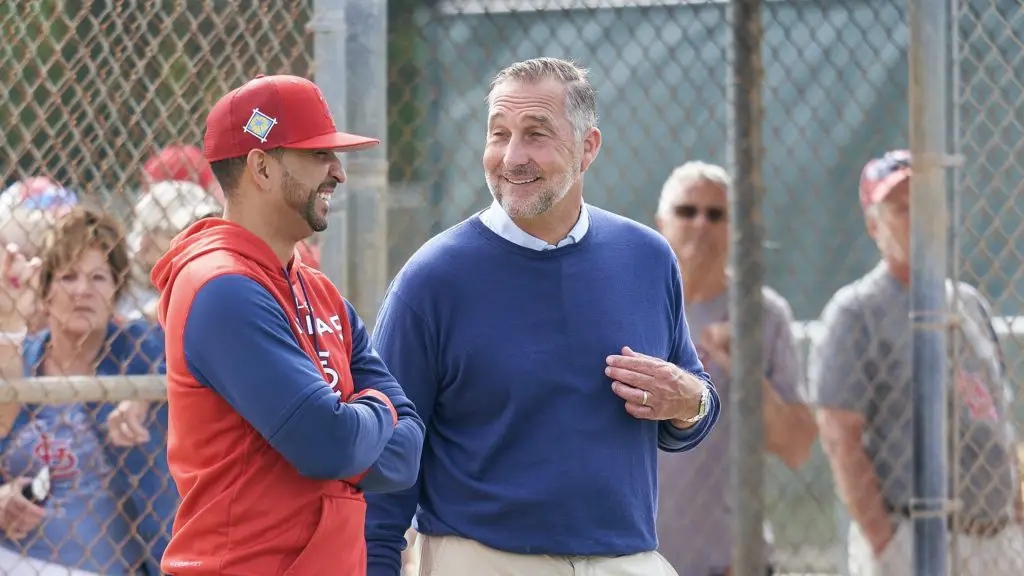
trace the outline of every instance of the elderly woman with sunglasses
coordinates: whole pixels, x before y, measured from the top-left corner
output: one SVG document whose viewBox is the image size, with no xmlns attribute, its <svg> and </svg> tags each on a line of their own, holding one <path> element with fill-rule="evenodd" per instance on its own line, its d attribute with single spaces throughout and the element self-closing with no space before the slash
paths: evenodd
<svg viewBox="0 0 1024 576">
<path fill-rule="evenodd" d="M 85 576 L 97 574 L 157 574 L 178 498 L 167 471 L 162 430 L 166 428 L 166 413 L 159 408 L 151 409 L 148 429 L 136 432 L 137 446 L 126 447 L 115 441 L 121 426 L 109 417 L 120 412 L 112 404 L 73 403 L 40 405 L 16 404 L 0 405 L 0 531 L 0 573 L 12 576 L 46 574 Z M 0 363 L 4 376 L 47 377 L 140 374 L 163 372 L 163 334 L 142 323 L 118 325 L 111 318 L 129 272 L 129 258 L 120 228 L 108 215 L 78 206 L 60 218 L 47 236 L 38 257 L 27 260 L 15 245 L 8 245 L 0 267 Z M 49 490 L 43 490 L 41 502 L 25 498 L 25 486 L 40 473 L 49 474 Z M 26 334 L 24 318 L 42 309 L 48 325 L 41 332 Z"/>
</svg>

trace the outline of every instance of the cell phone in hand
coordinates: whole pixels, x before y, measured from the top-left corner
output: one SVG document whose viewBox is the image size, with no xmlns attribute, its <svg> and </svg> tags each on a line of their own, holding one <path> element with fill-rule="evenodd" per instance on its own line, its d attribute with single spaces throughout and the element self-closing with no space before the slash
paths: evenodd
<svg viewBox="0 0 1024 576">
<path fill-rule="evenodd" d="M 48 500 L 50 495 L 50 471 L 48 466 L 43 466 L 39 473 L 34 477 L 30 483 L 25 486 L 22 493 L 25 498 L 37 506 L 43 507 Z"/>
</svg>

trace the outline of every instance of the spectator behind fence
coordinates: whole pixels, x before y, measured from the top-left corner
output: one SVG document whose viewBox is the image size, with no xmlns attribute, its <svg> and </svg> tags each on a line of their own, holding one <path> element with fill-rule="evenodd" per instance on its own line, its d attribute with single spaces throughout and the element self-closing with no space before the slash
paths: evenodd
<svg viewBox="0 0 1024 576">
<path fill-rule="evenodd" d="M 164 549 L 178 498 L 168 474 L 164 455 L 166 411 L 151 411 L 148 429 L 136 431 L 139 445 L 119 448 L 121 406 L 88 402 L 49 405 L 10 404 L 0 406 L 0 464 L 5 482 L 0 488 L 0 573 L 10 576 L 61 573 L 73 568 L 75 575 L 159 574 L 158 563 Z M 129 272 L 129 257 L 118 225 L 107 215 L 78 206 L 63 216 L 47 234 L 38 260 L 28 260 L 12 245 L 5 254 L 0 272 L 6 294 L 0 295 L 0 365 L 6 378 L 16 374 L 49 377 L 163 373 L 163 337 L 143 323 L 116 325 L 110 319 Z M 44 507 L 34 506 L 20 494 L 23 486 L 45 466 L 50 470 L 52 496 Z M 24 315 L 39 306 L 46 311 L 47 327 L 38 333 L 25 336 Z"/>
<path fill-rule="evenodd" d="M 145 188 L 164 181 L 189 181 L 199 185 L 213 196 L 222 207 L 225 201 L 223 190 L 213 173 L 202 152 L 193 145 L 170 145 L 149 158 L 144 165 L 144 178 Z M 315 236 L 304 240 L 295 245 L 304 264 L 319 271 L 320 267 L 320 249 Z"/>
<path fill-rule="evenodd" d="M 354 308 L 324 275 L 304 265 L 295 244 L 327 227 L 331 196 L 346 178 L 338 152 L 369 149 L 379 140 L 338 132 L 322 94 L 312 82 L 296 76 L 259 76 L 219 99 L 206 118 L 205 153 L 228 199 L 223 218 L 204 219 L 181 234 L 153 271 L 154 284 L 161 290 L 160 319 L 167 330 L 169 428 L 168 457 L 183 498 L 162 566 L 172 574 L 329 575 L 359 576 L 366 571 L 364 491 L 404 489 L 415 481 L 424 428 L 411 403 L 370 344 L 368 332 Z"/>
<path fill-rule="evenodd" d="M 719 403 L 688 334 L 678 265 L 666 241 L 649 228 L 583 202 L 583 176 L 598 155 L 602 136 L 597 127 L 596 98 L 583 68 L 564 60 L 541 58 L 510 65 L 491 82 L 483 166 L 493 201 L 490 207 L 427 242 L 402 269 L 389 288 L 374 334 L 375 343 L 429 427 L 418 485 L 401 493 L 368 495 L 367 535 L 370 575 L 398 576 L 405 534 L 414 515 L 421 540 L 421 576 L 534 575 L 655 576 L 675 573 L 656 551 L 657 450 L 685 451 L 702 442 L 717 420 Z"/>
<path fill-rule="evenodd" d="M 171 240 L 193 222 L 202 217 L 221 213 L 221 205 L 201 187 L 195 183 L 184 181 L 161 181 L 149 187 L 138 200 L 134 208 L 134 219 L 128 242 L 132 255 L 133 282 L 121 302 L 118 312 L 121 317 L 128 320 L 145 319 L 155 324 L 159 293 L 153 286 L 150 279 L 150 272 L 157 261 L 168 250 Z"/>
<path fill-rule="evenodd" d="M 34 176 L 15 183 L 0 194 L 0 248 L 12 244 L 17 245 L 24 256 L 28 259 L 38 256 L 42 240 L 60 217 L 78 203 L 77 195 L 72 191 L 56 183 L 50 178 L 43 176 Z M 29 331 L 34 332 L 44 327 L 46 323 L 45 314 L 38 314 L 26 320 Z"/>
<path fill-rule="evenodd" d="M 803 372 L 791 330 L 792 312 L 788 302 L 771 288 L 763 287 L 763 344 L 765 353 L 764 376 L 760 381 L 734 382 L 730 380 L 731 361 L 728 286 L 728 193 L 732 180 L 722 167 L 699 162 L 689 162 L 675 169 L 663 186 L 656 214 L 656 225 L 673 248 L 681 268 L 686 297 L 685 314 L 699 355 L 726 405 L 733 386 L 762 386 L 765 448 L 793 469 L 800 467 L 809 456 L 816 432 L 813 416 L 806 403 Z M 706 442 L 687 454 L 661 454 L 659 458 L 659 498 L 658 521 L 659 550 L 682 576 L 722 576 L 729 573 L 732 531 L 729 462 L 729 420 L 735 416 L 724 410 L 718 426 Z M 773 573 L 766 557 L 766 572 Z M 770 544 L 770 529 L 765 532 Z"/>
<path fill-rule="evenodd" d="M 823 446 L 830 461 L 839 495 L 853 519 L 849 534 L 849 568 L 851 576 L 903 576 L 911 573 L 913 526 L 910 516 L 913 456 L 912 427 L 912 337 L 909 319 L 910 245 L 910 197 L 911 159 L 907 151 L 894 151 L 867 163 L 860 180 L 860 199 L 868 232 L 881 252 L 881 262 L 866 275 L 837 291 L 822 312 L 822 333 L 812 351 L 809 374 L 819 408 L 818 419 Z M 950 404 L 960 421 L 952 435 L 951 470 L 958 470 L 960 491 L 951 495 L 959 505 L 950 533 L 958 541 L 960 564 L 950 571 L 961 576 L 1019 576 L 1024 573 L 1024 538 L 1019 518 L 1021 495 L 1017 478 L 1013 421 L 1001 351 L 991 323 L 989 304 L 973 286 L 959 282 L 959 299 L 952 299 L 952 281 L 947 286 L 962 349 L 953 363 Z"/>
<path fill-rule="evenodd" d="M 219 204 L 223 204 L 224 200 L 223 192 L 201 150 L 193 145 L 174 144 L 166 147 L 148 158 L 143 165 L 143 190 L 147 190 L 152 186 L 159 183 L 168 181 L 189 182 L 196 184 L 213 197 Z"/>
</svg>

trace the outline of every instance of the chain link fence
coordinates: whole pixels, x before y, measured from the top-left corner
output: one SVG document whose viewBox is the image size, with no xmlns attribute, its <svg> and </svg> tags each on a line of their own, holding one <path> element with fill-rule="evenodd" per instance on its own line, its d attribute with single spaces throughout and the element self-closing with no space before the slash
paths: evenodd
<svg viewBox="0 0 1024 576">
<path fill-rule="evenodd" d="M 0 470 L 8 487 L 48 467 L 52 491 L 40 529 L 2 513 L 6 537 L 0 538 L 0 573 L 33 575 L 48 563 L 111 575 L 129 567 L 149 566 L 166 544 L 177 494 L 165 467 L 162 337 L 154 322 L 153 294 L 146 277 L 170 237 L 194 219 L 217 212 L 217 188 L 187 146 L 201 147 L 205 114 L 220 95 L 259 73 L 288 73 L 316 78 L 342 126 L 353 130 L 387 115 L 384 188 L 374 178 L 374 166 L 352 167 L 346 198 L 332 204 L 334 226 L 312 245 L 323 244 L 323 268 L 372 320 L 386 283 L 425 240 L 487 206 L 491 201 L 480 167 L 486 124 L 487 82 L 500 69 L 516 60 L 544 56 L 572 58 L 589 68 L 600 101 L 601 155 L 586 176 L 586 201 L 655 227 L 663 187 L 672 208 L 663 215 L 712 223 L 713 199 L 692 200 L 694 213 L 687 216 L 685 186 L 665 186 L 675 168 L 694 159 L 730 167 L 730 20 L 727 2 L 686 0 L 390 0 L 351 2 L 363 15 L 387 7 L 386 50 L 342 2 L 277 0 L 262 3 L 29 1 L 0 4 L 0 76 L 7 96 L 0 100 L 0 241 L 17 244 L 27 266 L 34 256 L 41 265 L 80 271 L 57 275 L 48 307 L 9 306 L 1 357 Z M 794 398 L 860 415 L 878 494 L 846 490 L 836 449 L 815 440 L 806 460 L 767 440 L 760 503 L 770 538 L 767 559 L 781 574 L 846 574 L 857 559 L 878 560 L 878 544 L 849 541 L 858 501 L 880 497 L 894 519 L 910 501 L 912 404 L 904 394 L 876 392 L 910 381 L 910 308 L 877 308 L 854 299 L 863 315 L 893 331 L 888 339 L 853 329 L 828 350 L 830 317 L 820 317 L 837 291 L 870 271 L 879 259 L 857 202 L 862 167 L 884 151 L 909 147 L 907 4 L 898 0 L 784 0 L 763 2 L 763 279 L 776 306 L 763 314 L 766 328 L 774 317 L 791 331 Z M 953 150 L 964 158 L 954 177 L 952 265 L 989 303 L 1008 375 L 984 380 L 999 398 L 1004 384 L 1016 394 L 1023 375 L 1020 316 L 1021 182 L 1024 181 L 1024 11 L 1019 0 L 962 0 L 954 4 L 951 74 Z M 728 411 L 704 448 L 672 463 L 701 471 L 701 482 L 687 485 L 669 475 L 660 479 L 665 542 L 685 537 L 709 571 L 728 565 L 734 511 L 726 488 L 737 461 L 726 459 L 733 417 Z M 996 523 L 1010 493 L 1020 496 L 1019 477 L 1006 475 L 1013 440 L 978 416 L 985 406 L 966 406 L 950 426 L 966 439 L 950 454 L 953 487 L 975 486 L 974 511 Z M 951 528 L 951 575 L 1000 569 L 999 560 L 1014 552 L 992 552 L 1001 540 Z M 79 312 L 61 314 L 57 299 L 89 285 L 108 302 L 121 298 L 113 314 Z M 59 336 L 83 313 L 94 327 L 114 320 L 98 348 L 94 340 L 72 340 L 73 355 L 57 358 Z M 986 334 L 967 327 L 950 336 L 951 357 L 982 367 Z M 787 345 L 766 329 L 766 378 L 783 381 Z M 1023 417 L 1018 399 L 993 404 L 1001 422 L 1019 429 Z M 103 297 L 103 274 L 87 275 L 83 261 L 109 272 L 112 289 L 122 275 L 132 283 Z M 824 402 L 814 371 L 850 385 Z M 820 361 L 859 345 L 849 371 Z M 386 93 L 376 100 L 364 85 L 376 83 L 375 65 L 386 66 Z M 53 338 L 29 337 L 15 348 L 21 328 L 52 328 Z M 195 188 L 156 186 L 158 180 L 192 180 L 209 195 L 196 195 Z M 695 328 L 728 320 L 690 313 Z M 956 523 L 981 522 L 961 503 Z M 949 388 L 974 381 L 951 370 Z M 132 428 L 132 414 L 145 414 L 142 430 Z M 8 294 L 43 292 L 8 286 Z M 711 374 L 724 383 L 727 375 L 713 365 Z M 123 275 L 118 252 L 131 261 Z M 967 302 L 969 290 L 959 290 L 956 302 Z"/>
<path fill-rule="evenodd" d="M 147 275 L 174 235 L 195 219 L 219 212 L 218 189 L 200 155 L 205 115 L 217 97 L 259 72 L 312 73 L 311 5 L 300 1 L 271 3 L 62 1 L 31 0 L 0 3 L 0 80 L 5 90 L 0 102 L 3 135 L 0 139 L 0 241 L 17 247 L 4 263 L 4 297 L 0 299 L 0 365 L 5 383 L 0 418 L 0 573 L 11 576 L 46 574 L 160 574 L 159 561 L 170 535 L 179 496 L 167 468 L 163 335 L 155 324 L 155 295 Z M 21 271 L 37 267 L 40 273 L 16 281 Z"/>
<path fill-rule="evenodd" d="M 953 5 L 951 44 L 952 147 L 962 160 L 953 177 L 951 265 L 953 276 L 963 283 L 957 299 L 968 302 L 973 289 L 981 294 L 991 310 L 992 326 L 1001 345 L 999 360 L 1003 377 L 1005 400 L 995 397 L 1002 421 L 1014 424 L 1012 434 L 998 430 L 986 435 L 986 424 L 978 424 L 977 412 L 986 405 L 970 387 L 963 387 L 963 365 L 951 366 L 949 381 L 952 388 L 969 410 L 952 413 L 949 426 L 955 438 L 970 438 L 954 448 L 951 463 L 960 463 L 953 473 L 952 492 L 958 509 L 951 527 L 950 565 L 952 573 L 1018 573 L 1024 568 L 992 550 L 998 546 L 1011 547 L 1017 557 L 1023 555 L 1021 541 L 998 534 L 983 538 L 970 533 L 972 492 L 984 495 L 982 510 L 973 513 L 988 518 L 1009 518 L 1020 522 L 1021 466 L 1022 381 L 1022 296 L 1020 270 L 1021 253 L 1020 224 L 1022 184 L 1024 180 L 1024 115 L 1021 111 L 1024 81 L 1024 3 L 974 0 L 963 0 Z M 978 348 L 964 329 L 962 337 L 951 340 L 954 358 L 971 353 Z M 1010 492 L 1016 497 L 1010 510 L 1003 509 L 1003 494 Z M 977 451 L 982 454 L 971 469 L 968 465 Z M 1011 442 L 1017 442 L 1017 450 L 1011 451 Z M 1016 469 L 1013 476 L 1001 470 Z"/>
</svg>

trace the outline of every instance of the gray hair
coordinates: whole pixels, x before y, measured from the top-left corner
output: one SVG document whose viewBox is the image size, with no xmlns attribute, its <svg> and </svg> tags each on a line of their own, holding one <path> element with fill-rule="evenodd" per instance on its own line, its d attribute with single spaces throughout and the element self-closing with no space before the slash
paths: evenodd
<svg viewBox="0 0 1024 576">
<path fill-rule="evenodd" d="M 573 128 L 574 135 L 577 141 L 581 140 L 589 129 L 597 126 L 598 118 L 595 92 L 588 80 L 588 70 L 569 60 L 547 57 L 541 57 L 515 63 L 501 70 L 490 83 L 487 98 L 488 107 L 492 104 L 491 98 L 495 88 L 500 84 L 509 81 L 528 83 L 535 83 L 550 79 L 557 80 L 565 86 L 566 92 L 564 107 L 566 116 Z"/>
<path fill-rule="evenodd" d="M 674 169 L 662 187 L 657 210 L 657 214 L 666 216 L 671 212 L 673 199 L 677 194 L 687 186 L 698 181 L 706 181 L 720 186 L 728 193 L 732 185 L 732 180 L 726 169 L 721 166 L 701 161 L 690 161 Z"/>
</svg>

